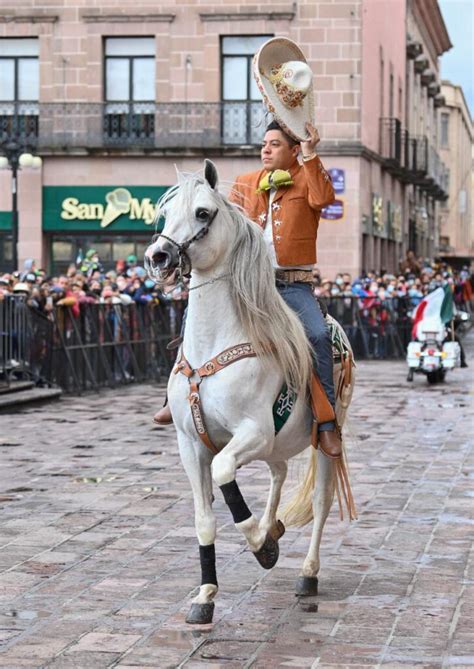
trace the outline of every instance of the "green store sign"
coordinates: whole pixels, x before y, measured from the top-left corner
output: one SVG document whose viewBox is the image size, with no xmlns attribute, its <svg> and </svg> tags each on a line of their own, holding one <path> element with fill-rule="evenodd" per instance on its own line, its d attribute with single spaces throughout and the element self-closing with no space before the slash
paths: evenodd
<svg viewBox="0 0 474 669">
<path fill-rule="evenodd" d="M 43 187 L 43 230 L 67 232 L 72 231 L 83 231 L 132 232 L 136 231 L 149 232 L 155 221 L 155 206 L 157 201 L 167 190 L 168 186 L 149 187 L 145 186 L 122 187 L 60 186 Z"/>
</svg>

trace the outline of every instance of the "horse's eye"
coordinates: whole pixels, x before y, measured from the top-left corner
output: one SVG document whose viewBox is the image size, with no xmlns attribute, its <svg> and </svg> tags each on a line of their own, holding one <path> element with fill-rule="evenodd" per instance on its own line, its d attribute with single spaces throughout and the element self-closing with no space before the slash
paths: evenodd
<svg viewBox="0 0 474 669">
<path fill-rule="evenodd" d="M 209 217 L 209 212 L 207 209 L 203 208 L 198 208 L 196 211 L 195 215 L 197 220 L 203 222 L 207 221 Z"/>
</svg>

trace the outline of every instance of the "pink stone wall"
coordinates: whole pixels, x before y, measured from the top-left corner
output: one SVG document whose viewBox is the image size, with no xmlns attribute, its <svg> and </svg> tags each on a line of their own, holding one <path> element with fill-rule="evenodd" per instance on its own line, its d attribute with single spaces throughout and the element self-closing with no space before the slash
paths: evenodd
<svg viewBox="0 0 474 669">
<path fill-rule="evenodd" d="M 154 0 L 110 0 L 94 4 L 71 0 L 57 0 L 48 3 L 26 0 L 19 4 L 6 0 L 1 9 L 10 20 L 0 24 L 0 37 L 38 36 L 40 41 L 40 102 L 74 101 L 101 102 L 103 98 L 103 39 L 108 36 L 156 36 L 156 101 L 161 102 L 185 100 L 215 102 L 220 100 L 220 37 L 227 35 L 258 35 L 263 34 L 287 36 L 297 41 L 306 55 L 314 73 L 316 116 L 321 135 L 327 141 L 360 139 L 360 124 L 362 33 L 361 26 L 362 0 L 345 1 L 341 0 L 326 1 L 302 0 L 295 5 L 264 0 L 257 5 L 251 0 L 238 3 L 226 0 L 218 4 L 194 0 L 162 0 L 158 3 Z M 34 21 L 18 22 L 10 19 L 22 16 L 34 17 Z M 185 68 L 186 58 L 190 61 L 190 69 Z"/>
<path fill-rule="evenodd" d="M 34 258 L 40 267 L 44 258 L 43 251 L 42 212 L 42 178 L 41 169 L 21 169 L 18 175 L 18 216 L 19 220 L 18 239 L 18 249 L 19 267 L 22 268 L 25 258 Z"/>
<path fill-rule="evenodd" d="M 323 274 L 330 276 L 343 269 L 357 275 L 361 266 L 361 217 L 370 215 L 371 190 L 379 187 L 381 164 L 356 155 L 362 141 L 372 151 L 378 150 L 380 84 L 379 55 L 382 46 L 385 60 L 384 115 L 388 115 L 389 74 L 392 67 L 394 78 L 394 116 L 404 107 L 404 90 L 399 97 L 399 85 L 404 89 L 405 45 L 405 2 L 398 0 L 301 0 L 297 3 L 247 0 L 223 0 L 213 3 L 195 0 L 51 0 L 47 2 L 3 0 L 2 11 L 9 20 L 0 23 L 0 36 L 40 36 L 40 102 L 77 101 L 100 104 L 103 100 L 103 39 L 108 36 L 156 36 L 156 102 L 178 101 L 215 102 L 220 100 L 220 37 L 227 35 L 286 35 L 300 44 L 314 73 L 316 119 L 322 140 L 323 161 L 326 167 L 338 167 L 346 171 L 346 214 L 343 222 L 322 222 L 319 235 L 319 262 Z M 43 156 L 42 185 L 157 185 L 175 183 L 174 164 L 187 172 L 201 168 L 203 155 L 217 155 L 207 150 L 192 156 L 132 156 L 125 154 Z M 237 174 L 259 167 L 258 157 L 224 154 L 215 157 L 223 185 L 229 187 Z M 29 229 L 21 233 L 20 247 L 22 255 L 36 253 L 38 242 L 32 217 L 24 210 Z M 386 198 L 393 200 L 403 197 L 386 181 Z M 0 209 L 8 210 L 10 206 L 2 204 L 5 178 L 0 172 Z M 41 220 L 41 201 L 34 199 L 38 208 L 35 221 Z M 97 130 L 100 135 L 100 114 L 97 114 Z"/>
<path fill-rule="evenodd" d="M 404 98 L 406 58 L 405 48 L 406 40 L 406 17 L 405 2 L 398 0 L 363 0 L 362 19 L 362 142 L 374 151 L 379 151 L 379 118 L 392 116 L 404 120 L 405 102 Z M 393 104 L 390 110 L 390 74 L 393 74 Z M 381 74 L 381 57 L 384 63 L 383 84 Z"/>
</svg>

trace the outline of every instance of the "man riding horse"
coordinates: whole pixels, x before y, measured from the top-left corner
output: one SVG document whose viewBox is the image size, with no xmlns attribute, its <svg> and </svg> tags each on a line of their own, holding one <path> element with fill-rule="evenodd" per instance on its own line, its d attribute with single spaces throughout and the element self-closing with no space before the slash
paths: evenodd
<svg viewBox="0 0 474 669">
<path fill-rule="evenodd" d="M 316 243 L 321 209 L 334 201 L 334 190 L 329 176 L 316 152 L 320 137 L 312 122 L 314 105 L 313 101 L 312 74 L 300 49 L 290 39 L 274 38 L 265 43 L 254 58 L 254 75 L 267 107 L 278 120 L 267 127 L 261 149 L 262 169 L 237 177 L 229 199 L 243 209 L 248 217 L 263 228 L 263 234 L 273 261 L 277 288 L 282 298 L 300 317 L 313 350 L 312 407 L 318 430 L 317 440 L 322 451 L 331 458 L 341 457 L 341 435 L 335 420 L 335 397 L 333 377 L 333 359 L 331 339 L 322 312 L 312 292 L 312 267 L 316 261 Z M 169 406 L 165 405 L 154 417 L 155 422 L 162 425 L 173 422 Z M 297 159 L 301 152 L 302 165 Z"/>
</svg>

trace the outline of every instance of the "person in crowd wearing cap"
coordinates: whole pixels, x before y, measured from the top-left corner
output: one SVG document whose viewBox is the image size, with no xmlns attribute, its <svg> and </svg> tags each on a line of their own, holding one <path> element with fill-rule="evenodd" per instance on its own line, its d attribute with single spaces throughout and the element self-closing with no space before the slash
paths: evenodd
<svg viewBox="0 0 474 669">
<path fill-rule="evenodd" d="M 90 277 L 97 271 L 101 273 L 103 272 L 103 268 L 100 262 L 99 255 L 95 249 L 90 249 L 86 254 L 86 256 L 81 266 L 80 271 L 86 275 L 86 276 Z"/>
<path fill-rule="evenodd" d="M 12 292 L 11 278 L 9 274 L 5 274 L 0 277 L 0 301 L 2 301 L 6 296 L 11 294 Z"/>
<path fill-rule="evenodd" d="M 321 210 L 335 200 L 333 185 L 316 151 L 320 138 L 313 121 L 312 73 L 299 47 L 290 40 L 275 38 L 265 43 L 254 58 L 254 75 L 267 107 L 278 121 L 273 121 L 266 129 L 261 150 L 262 169 L 237 177 L 230 200 L 244 209 L 248 217 L 261 226 L 274 266 L 277 287 L 283 299 L 301 318 L 314 353 L 314 375 L 312 387 L 313 405 L 318 425 L 320 447 L 329 457 L 340 457 L 342 450 L 340 434 L 335 421 L 335 400 L 332 347 L 330 336 L 323 314 L 312 292 L 313 266 L 316 261 L 316 241 Z M 172 420 L 169 408 L 166 404 L 154 417 L 155 423 L 166 424 Z M 301 152 L 302 164 L 297 159 Z"/>
<path fill-rule="evenodd" d="M 36 263 L 34 259 L 29 258 L 24 261 L 24 267 L 22 272 L 20 275 L 20 281 L 25 281 L 27 275 L 34 276 L 33 282 L 36 278 Z"/>
</svg>

